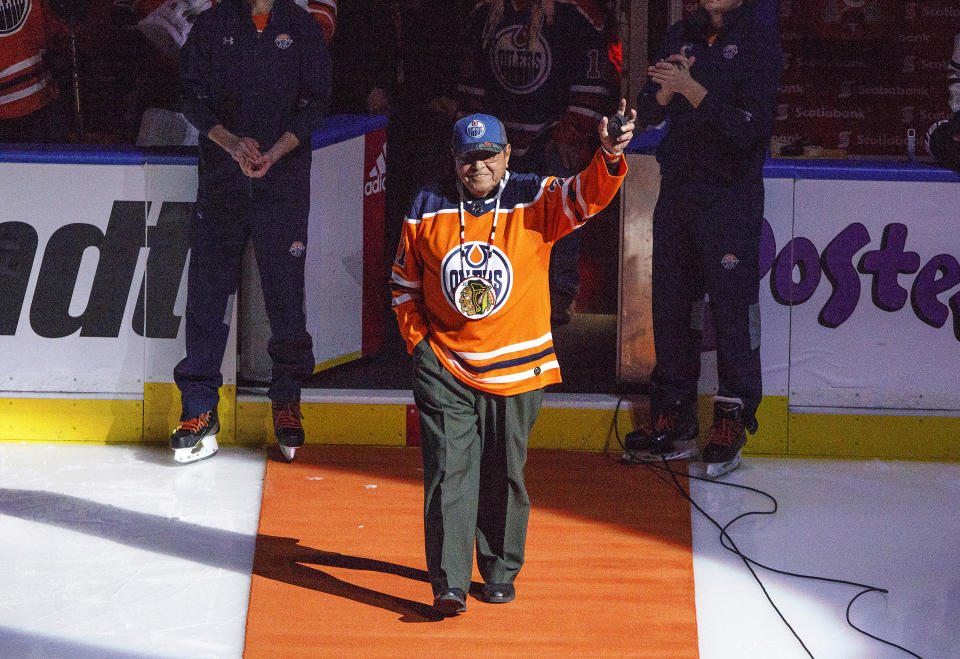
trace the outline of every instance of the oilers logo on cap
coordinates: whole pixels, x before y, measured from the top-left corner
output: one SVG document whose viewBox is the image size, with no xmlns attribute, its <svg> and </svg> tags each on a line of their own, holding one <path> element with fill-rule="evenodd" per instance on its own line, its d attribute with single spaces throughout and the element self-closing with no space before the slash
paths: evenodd
<svg viewBox="0 0 960 659">
<path fill-rule="evenodd" d="M 480 150 L 498 153 L 507 145 L 507 138 L 505 130 L 500 120 L 493 116 L 485 114 L 473 114 L 461 118 L 454 125 L 452 141 L 451 145 L 455 155 L 465 153 L 472 150 Z"/>
<path fill-rule="evenodd" d="M 466 128 L 466 132 L 468 136 L 474 139 L 478 139 L 483 136 L 486 131 L 486 126 L 478 119 L 474 119 Z"/>
</svg>

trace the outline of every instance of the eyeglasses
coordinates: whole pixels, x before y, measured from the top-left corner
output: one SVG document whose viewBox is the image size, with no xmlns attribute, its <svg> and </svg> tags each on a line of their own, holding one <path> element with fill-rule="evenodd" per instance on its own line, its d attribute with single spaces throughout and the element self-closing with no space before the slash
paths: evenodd
<svg viewBox="0 0 960 659">
<path fill-rule="evenodd" d="M 466 165 L 470 165 L 481 161 L 488 165 L 492 165 L 496 163 L 503 151 L 484 157 L 484 156 L 490 152 L 486 151 L 478 150 L 459 155 L 455 157 L 456 162 L 461 166 Z"/>
</svg>

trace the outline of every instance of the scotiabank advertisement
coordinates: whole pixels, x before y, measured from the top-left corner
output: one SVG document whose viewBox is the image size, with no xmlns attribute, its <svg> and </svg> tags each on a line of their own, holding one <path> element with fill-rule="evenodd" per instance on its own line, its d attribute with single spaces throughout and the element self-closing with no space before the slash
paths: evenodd
<svg viewBox="0 0 960 659">
<path fill-rule="evenodd" d="M 805 146 L 814 155 L 824 148 L 829 155 L 898 158 L 907 159 L 909 148 L 908 129 L 915 132 L 915 154 L 924 158 L 923 138 L 929 125 L 950 115 L 947 87 L 948 66 L 960 28 L 960 4 L 955 0 L 758 0 L 777 16 L 784 53 L 784 69 L 776 105 L 773 142 L 787 154 L 799 155 Z M 684 16 L 692 12 L 699 4 L 693 0 L 684 0 Z"/>
</svg>

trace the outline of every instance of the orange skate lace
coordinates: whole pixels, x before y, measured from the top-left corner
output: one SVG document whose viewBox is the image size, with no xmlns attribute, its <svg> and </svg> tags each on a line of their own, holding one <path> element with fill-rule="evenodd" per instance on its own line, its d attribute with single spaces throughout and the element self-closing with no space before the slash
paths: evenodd
<svg viewBox="0 0 960 659">
<path fill-rule="evenodd" d="M 719 418 L 708 434 L 707 441 L 707 445 L 716 445 L 726 447 L 735 444 L 741 433 L 741 422 L 731 419 Z"/>
<path fill-rule="evenodd" d="M 667 412 L 663 412 L 658 415 L 654 425 L 654 430 L 659 433 L 672 431 L 676 424 L 676 416 L 672 410 Z"/>
<path fill-rule="evenodd" d="M 273 405 L 274 421 L 276 428 L 299 429 L 302 427 L 300 421 L 301 417 L 299 404 L 295 403 L 281 403 Z"/>
<path fill-rule="evenodd" d="M 177 426 L 176 430 L 185 429 L 192 433 L 196 433 L 204 427 L 209 424 L 211 416 L 209 413 L 203 413 L 198 416 L 182 422 Z"/>
</svg>

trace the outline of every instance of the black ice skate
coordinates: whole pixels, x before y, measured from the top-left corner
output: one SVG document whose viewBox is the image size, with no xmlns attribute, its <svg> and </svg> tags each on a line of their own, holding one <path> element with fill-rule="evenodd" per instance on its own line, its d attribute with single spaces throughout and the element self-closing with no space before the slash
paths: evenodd
<svg viewBox="0 0 960 659">
<path fill-rule="evenodd" d="M 290 402 L 284 403 L 272 402 L 272 408 L 275 436 L 281 451 L 288 462 L 293 462 L 296 450 L 304 444 L 305 436 L 301 421 L 302 417 L 299 403 Z"/>
<path fill-rule="evenodd" d="M 170 445 L 174 452 L 174 460 L 179 463 L 189 463 L 213 456 L 218 450 L 216 435 L 220 428 L 216 408 L 198 416 L 181 422 L 170 436 Z"/>
<path fill-rule="evenodd" d="M 742 402 L 738 399 L 716 397 L 714 401 L 714 421 L 706 436 L 706 443 L 700 458 L 707 478 L 717 478 L 737 468 L 741 462 L 741 450 L 747 441 L 744 423 Z"/>
<path fill-rule="evenodd" d="M 656 462 L 663 460 L 676 460 L 685 459 L 696 455 L 699 430 L 698 420 L 694 414 L 684 411 L 680 406 L 671 405 L 659 410 L 653 424 L 627 434 L 624 441 L 626 451 L 623 455 L 623 461 L 627 463 Z"/>
</svg>

